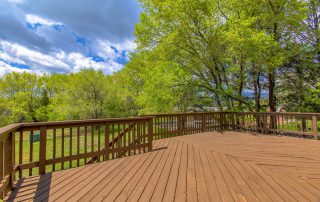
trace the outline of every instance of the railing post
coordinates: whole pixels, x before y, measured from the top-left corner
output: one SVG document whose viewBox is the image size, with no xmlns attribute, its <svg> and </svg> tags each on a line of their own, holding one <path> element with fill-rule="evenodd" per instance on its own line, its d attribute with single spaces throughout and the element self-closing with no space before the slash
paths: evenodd
<svg viewBox="0 0 320 202">
<path fill-rule="evenodd" d="M 148 127 L 148 150 L 149 152 L 153 150 L 152 146 L 153 134 L 153 118 L 149 118 Z"/>
<path fill-rule="evenodd" d="M 205 114 L 202 114 L 201 117 L 201 131 L 204 132 L 205 132 Z"/>
<path fill-rule="evenodd" d="M 220 118 L 219 116 L 220 120 L 220 130 L 223 130 L 224 126 L 223 121 L 223 114 L 224 113 L 220 112 Z"/>
<path fill-rule="evenodd" d="M 317 119 L 316 115 L 313 115 L 312 118 L 312 125 L 314 137 L 315 140 L 318 140 L 318 132 L 317 123 Z"/>
<path fill-rule="evenodd" d="M 177 116 L 177 120 L 178 124 L 177 122 L 178 126 L 178 134 L 179 136 L 184 134 L 183 133 L 182 124 L 183 124 L 182 121 L 183 123 L 182 116 L 183 115 L 179 114 Z"/>
<path fill-rule="evenodd" d="M 46 160 L 46 141 L 47 131 L 47 127 L 45 126 L 41 126 L 40 129 L 40 144 L 39 161 L 39 174 L 45 174 Z"/>
<path fill-rule="evenodd" d="M 237 120 L 236 115 L 235 113 L 231 113 L 232 121 L 232 128 L 233 130 L 237 130 L 237 126 L 236 121 Z"/>
<path fill-rule="evenodd" d="M 0 141 L 0 183 L 3 179 L 3 167 L 4 163 L 3 152 L 3 141 Z M 0 199 L 2 199 L 3 201 L 4 196 L 3 191 L 0 191 Z"/>
<path fill-rule="evenodd" d="M 264 133 L 266 133 L 268 129 L 267 120 L 267 114 L 263 114 L 263 129 Z"/>
<path fill-rule="evenodd" d="M 104 160 L 109 160 L 110 154 L 110 146 L 109 148 L 110 140 L 109 127 L 109 123 L 106 122 L 105 125 L 105 149 Z"/>
<path fill-rule="evenodd" d="M 14 145 L 14 141 L 13 143 L 14 138 L 13 137 L 14 133 L 12 131 L 4 142 L 4 159 L 3 168 L 4 177 L 9 176 L 8 181 L 8 183 L 6 187 L 4 187 L 4 195 L 8 192 L 12 190 L 13 186 L 14 178 L 13 171 L 14 161 L 13 163 L 14 155 L 14 149 L 13 151 Z"/>
</svg>

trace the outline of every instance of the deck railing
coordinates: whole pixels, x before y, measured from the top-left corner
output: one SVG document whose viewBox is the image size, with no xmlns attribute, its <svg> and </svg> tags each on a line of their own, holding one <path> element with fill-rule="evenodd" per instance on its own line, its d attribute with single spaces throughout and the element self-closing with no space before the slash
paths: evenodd
<svg viewBox="0 0 320 202">
<path fill-rule="evenodd" d="M 33 123 L 13 124 L 0 129 L 0 196 L 2 197 L 13 188 L 14 181 L 26 176 L 37 175 L 96 162 L 106 160 L 152 151 L 152 140 L 157 139 L 209 131 L 224 130 L 230 130 L 253 131 L 263 133 L 289 135 L 311 137 L 317 140 L 320 124 L 320 113 L 262 113 L 240 112 L 204 112 L 199 113 L 161 114 L 147 115 L 135 118 L 113 119 L 103 119 L 72 121 L 51 122 Z"/>
<path fill-rule="evenodd" d="M 26 176 L 37 175 L 68 168 L 75 167 L 99 161 L 112 159 L 150 151 L 152 150 L 152 131 L 152 117 L 138 117 L 136 118 L 112 119 L 103 119 L 72 121 L 51 122 L 31 123 L 15 124 L 0 128 L 0 190 L 1 198 L 9 191 L 13 188 L 14 181 Z"/>
<path fill-rule="evenodd" d="M 197 113 L 162 114 L 158 114 L 146 115 L 149 116 L 154 116 L 153 122 L 154 132 L 154 139 L 166 138 L 169 137 L 208 131 L 223 130 L 230 130 L 253 131 L 262 133 L 286 135 L 310 137 L 311 138 L 318 139 L 318 134 L 320 126 L 320 113 L 265 113 L 243 112 L 199 112 Z"/>
</svg>

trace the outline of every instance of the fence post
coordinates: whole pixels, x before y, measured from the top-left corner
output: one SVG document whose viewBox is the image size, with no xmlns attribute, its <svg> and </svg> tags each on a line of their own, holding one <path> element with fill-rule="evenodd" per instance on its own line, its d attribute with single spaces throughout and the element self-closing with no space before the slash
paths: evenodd
<svg viewBox="0 0 320 202">
<path fill-rule="evenodd" d="M 205 130 L 205 114 L 202 114 L 201 117 L 201 132 L 204 132 Z"/>
<path fill-rule="evenodd" d="M 106 122 L 105 125 L 105 149 L 104 160 L 109 160 L 110 153 L 109 140 L 110 139 L 109 135 L 110 137 L 109 132 L 109 123 Z"/>
<path fill-rule="evenodd" d="M 312 125 L 314 137 L 315 140 L 318 140 L 318 132 L 317 123 L 317 119 L 316 115 L 313 115 L 312 118 Z"/>
<path fill-rule="evenodd" d="M 39 174 L 45 174 L 46 158 L 46 141 L 47 131 L 47 127 L 45 126 L 41 126 L 40 129 L 40 144 L 39 161 Z"/>
<path fill-rule="evenodd" d="M 149 118 L 148 129 L 148 150 L 149 152 L 153 150 L 152 146 L 153 134 L 153 118 Z"/>
</svg>

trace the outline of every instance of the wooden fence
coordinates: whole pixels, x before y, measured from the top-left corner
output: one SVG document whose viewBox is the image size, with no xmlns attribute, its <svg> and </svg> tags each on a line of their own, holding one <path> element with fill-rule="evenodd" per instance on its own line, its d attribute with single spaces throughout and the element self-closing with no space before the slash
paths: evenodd
<svg viewBox="0 0 320 202">
<path fill-rule="evenodd" d="M 91 163 L 152 151 L 152 140 L 157 139 L 203 132 L 220 130 L 251 131 L 263 133 L 302 136 L 318 139 L 318 128 L 320 128 L 320 113 L 262 113 L 240 112 L 205 112 L 203 113 L 161 114 L 147 115 L 135 118 L 113 119 L 104 119 L 72 121 L 32 123 L 14 124 L 0 128 L 0 193 L 1 197 L 12 189 L 14 181 L 26 176 L 36 175 L 79 166 Z"/>
</svg>

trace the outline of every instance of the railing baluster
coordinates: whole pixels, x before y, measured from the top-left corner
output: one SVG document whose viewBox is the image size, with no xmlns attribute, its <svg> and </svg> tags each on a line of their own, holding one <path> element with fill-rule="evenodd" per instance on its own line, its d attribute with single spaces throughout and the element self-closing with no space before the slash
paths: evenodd
<svg viewBox="0 0 320 202">
<path fill-rule="evenodd" d="M 19 136 L 19 164 L 22 164 L 23 162 L 23 131 L 20 131 Z M 22 170 L 19 170 L 19 178 L 22 178 Z"/>
<path fill-rule="evenodd" d="M 85 128 L 84 137 L 84 154 L 86 155 L 87 153 L 87 126 L 85 126 L 84 130 Z M 84 162 L 86 165 L 87 160 L 86 156 L 85 159 L 84 157 Z"/>
<path fill-rule="evenodd" d="M 91 131 L 91 158 L 93 161 L 94 155 L 94 138 L 95 128 L 92 124 Z"/>
<path fill-rule="evenodd" d="M 100 138 L 101 132 L 101 128 L 99 124 L 98 127 L 98 151 L 100 151 L 100 150 L 101 138 L 100 140 L 101 136 Z M 97 161 L 100 162 L 100 155 L 98 155 L 98 157 Z"/>
<path fill-rule="evenodd" d="M 104 158 L 105 160 L 109 160 L 110 153 L 110 149 L 109 145 L 110 141 L 109 142 L 110 137 L 109 128 L 109 123 L 105 123 L 105 147 L 104 145 L 105 149 Z"/>
<path fill-rule="evenodd" d="M 45 126 L 41 126 L 40 129 L 40 143 L 39 160 L 39 174 L 45 174 L 46 160 L 46 142 L 47 132 L 47 128 Z"/>
<path fill-rule="evenodd" d="M 30 130 L 30 145 L 29 158 L 29 162 L 33 162 L 33 146 L 34 136 L 33 131 L 34 133 L 33 129 L 31 132 Z M 32 176 L 32 168 L 30 168 L 29 171 L 29 176 Z"/>
<path fill-rule="evenodd" d="M 72 155 L 72 127 L 70 127 L 69 132 L 69 147 L 70 145 L 69 154 L 71 158 Z M 69 168 L 73 167 L 72 166 L 72 161 L 70 158 L 69 163 Z"/>
<path fill-rule="evenodd" d="M 153 134 L 153 118 L 150 118 L 148 124 L 148 150 L 149 152 L 153 150 L 152 146 Z"/>
<path fill-rule="evenodd" d="M 64 128 L 62 128 L 61 131 L 61 157 L 64 158 L 64 143 L 65 145 L 64 140 Z M 62 160 L 61 165 L 61 169 L 64 169 L 64 160 Z"/>
<path fill-rule="evenodd" d="M 80 164 L 80 157 L 79 159 L 80 151 L 80 126 L 77 126 L 77 157 L 78 155 L 77 160 L 77 166 L 81 165 Z"/>
<path fill-rule="evenodd" d="M 57 143 L 56 139 L 57 141 L 56 136 L 56 128 L 54 128 L 53 131 L 53 159 L 57 158 L 56 157 L 56 153 Z M 53 171 L 55 171 L 56 167 L 56 165 L 54 162 L 52 166 Z"/>
</svg>

